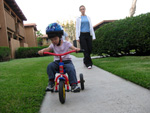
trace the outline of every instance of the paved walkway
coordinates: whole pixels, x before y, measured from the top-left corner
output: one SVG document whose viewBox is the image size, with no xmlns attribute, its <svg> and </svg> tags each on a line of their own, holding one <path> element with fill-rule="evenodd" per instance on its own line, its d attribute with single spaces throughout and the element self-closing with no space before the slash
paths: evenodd
<svg viewBox="0 0 150 113">
<path fill-rule="evenodd" d="M 84 66 L 82 62 L 82 58 L 77 58 L 73 56 L 72 55 L 72 59 L 76 69 L 77 73 L 78 81 L 79 79 L 79 73 L 83 73 L 85 81 L 85 90 L 78 93 L 67 92 L 66 97 L 66 101 L 64 105 L 59 102 L 58 93 L 55 93 L 47 92 L 42 104 L 40 111 L 40 113 L 150 113 L 150 90 L 148 90 L 130 82 L 103 70 L 95 66 L 90 70 L 85 67 Z"/>
</svg>

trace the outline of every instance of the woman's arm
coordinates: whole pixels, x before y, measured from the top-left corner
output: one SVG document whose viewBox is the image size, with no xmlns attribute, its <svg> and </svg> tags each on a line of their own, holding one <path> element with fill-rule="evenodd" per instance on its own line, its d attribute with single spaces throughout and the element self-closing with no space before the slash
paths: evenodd
<svg viewBox="0 0 150 113">
<path fill-rule="evenodd" d="M 80 29 L 79 30 L 80 26 L 80 19 L 79 16 L 76 20 L 76 40 L 79 40 L 79 37 L 80 33 L 79 35 Z"/>
<path fill-rule="evenodd" d="M 96 39 L 94 30 L 92 24 L 91 20 L 89 16 L 87 16 L 90 24 L 90 31 L 92 34 L 93 41 L 95 39 Z"/>
</svg>

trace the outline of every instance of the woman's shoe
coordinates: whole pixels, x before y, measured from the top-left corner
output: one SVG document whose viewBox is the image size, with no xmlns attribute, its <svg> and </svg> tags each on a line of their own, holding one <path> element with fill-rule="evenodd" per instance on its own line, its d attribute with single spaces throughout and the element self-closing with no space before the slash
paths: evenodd
<svg viewBox="0 0 150 113">
<path fill-rule="evenodd" d="M 89 69 L 90 69 L 93 67 L 91 66 L 86 67 Z"/>
</svg>

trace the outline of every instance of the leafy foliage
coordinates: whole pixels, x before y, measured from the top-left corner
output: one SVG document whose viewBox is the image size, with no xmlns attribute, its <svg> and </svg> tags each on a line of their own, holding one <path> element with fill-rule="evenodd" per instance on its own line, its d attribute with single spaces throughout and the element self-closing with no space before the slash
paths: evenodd
<svg viewBox="0 0 150 113">
<path fill-rule="evenodd" d="M 149 55 L 150 53 L 150 13 L 146 13 L 148 14 L 142 14 L 138 16 L 124 19 L 115 21 L 112 23 L 105 24 L 105 25 L 100 28 L 95 32 L 96 36 L 97 39 L 93 41 L 93 53 L 96 54 L 102 55 L 102 53 L 108 54 L 112 56 L 116 56 L 119 54 L 117 53 L 124 54 L 129 53 L 129 51 L 134 49 L 135 50 L 137 55 Z"/>
<path fill-rule="evenodd" d="M 28 58 L 35 57 L 39 57 L 39 55 L 37 53 L 38 51 L 44 48 L 47 48 L 44 46 L 40 47 L 21 47 L 16 50 L 16 58 Z"/>
<path fill-rule="evenodd" d="M 0 47 L 0 61 L 4 61 L 10 59 L 9 56 L 10 58 L 10 48 L 6 47 Z"/>
<path fill-rule="evenodd" d="M 38 46 L 41 46 L 42 44 L 42 37 L 43 35 L 39 29 L 36 33 L 37 37 Z"/>
<path fill-rule="evenodd" d="M 67 21 L 61 22 L 58 21 L 56 22 L 63 26 L 64 30 L 68 35 L 71 40 L 74 40 L 75 38 L 75 22 L 72 20 L 69 21 L 68 19 Z"/>
</svg>

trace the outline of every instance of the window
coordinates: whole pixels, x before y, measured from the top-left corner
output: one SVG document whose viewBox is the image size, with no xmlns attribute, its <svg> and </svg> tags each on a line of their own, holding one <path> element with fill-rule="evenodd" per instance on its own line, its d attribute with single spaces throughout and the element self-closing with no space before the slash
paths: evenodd
<svg viewBox="0 0 150 113">
<path fill-rule="evenodd" d="M 17 39 L 17 37 L 14 33 L 13 38 L 13 39 Z"/>
<path fill-rule="evenodd" d="M 49 39 L 47 37 L 46 39 L 47 45 L 49 43 Z"/>
<path fill-rule="evenodd" d="M 8 36 L 8 40 L 10 41 L 12 36 L 13 35 L 9 32 L 7 32 Z"/>
<path fill-rule="evenodd" d="M 10 10 L 4 3 L 4 7 L 9 13 L 10 11 Z"/>
<path fill-rule="evenodd" d="M 12 12 L 11 11 L 11 15 L 15 18 L 16 18 L 15 14 Z"/>
</svg>

